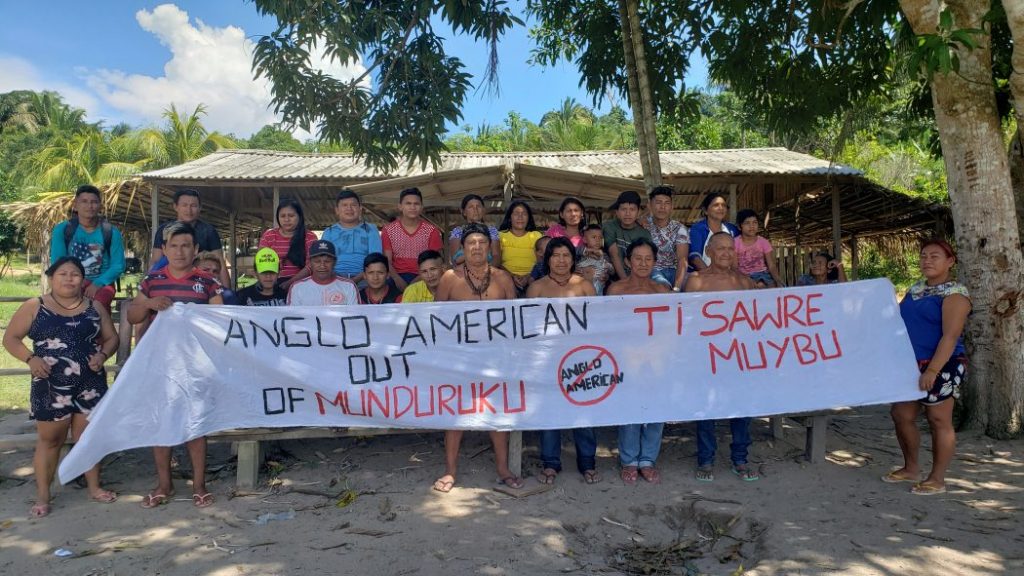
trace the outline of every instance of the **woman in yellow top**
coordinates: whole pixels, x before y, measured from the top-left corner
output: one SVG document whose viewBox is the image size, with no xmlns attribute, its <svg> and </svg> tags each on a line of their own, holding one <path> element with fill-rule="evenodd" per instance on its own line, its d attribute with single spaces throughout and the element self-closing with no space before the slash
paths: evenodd
<svg viewBox="0 0 1024 576">
<path fill-rule="evenodd" d="M 518 293 L 521 297 L 532 278 L 531 272 L 536 262 L 535 249 L 535 243 L 543 234 L 537 230 L 532 211 L 527 203 L 518 200 L 510 203 L 499 228 L 499 235 L 501 247 L 501 266 L 512 275 Z"/>
</svg>

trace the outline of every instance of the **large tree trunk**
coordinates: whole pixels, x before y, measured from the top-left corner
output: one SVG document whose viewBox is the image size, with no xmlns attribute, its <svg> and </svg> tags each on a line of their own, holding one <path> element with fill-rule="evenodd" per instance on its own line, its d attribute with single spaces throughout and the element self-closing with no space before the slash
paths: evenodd
<svg viewBox="0 0 1024 576">
<path fill-rule="evenodd" d="M 1018 236 L 1024 241 L 1024 2 L 1017 0 L 1003 1 L 1014 48 L 1012 54 L 1012 69 L 1009 81 L 1014 101 L 1014 107 L 1017 129 L 1010 143 L 1008 156 L 1017 212 Z"/>
<path fill-rule="evenodd" d="M 649 82 L 646 77 L 646 62 L 644 58 L 643 83 L 640 77 L 641 68 L 637 60 L 638 53 L 643 58 L 642 38 L 639 34 L 639 24 L 631 21 L 637 16 L 636 0 L 619 0 L 620 23 L 623 45 L 629 99 L 638 146 L 642 173 L 648 190 L 661 183 L 660 159 L 658 155 L 657 139 L 654 129 L 654 113 L 652 108 L 647 108 L 645 102 L 651 102 Z M 642 91 L 647 90 L 646 97 Z"/>
<path fill-rule="evenodd" d="M 933 104 L 945 163 L 959 255 L 959 276 L 972 293 L 973 311 L 967 326 L 971 356 L 968 406 L 970 422 L 982 426 L 989 435 L 999 438 L 1020 434 L 1024 383 L 1024 316 L 1018 301 L 1024 280 L 1024 260 L 1020 247 L 1012 186 L 992 84 L 991 53 L 987 38 L 982 38 L 981 46 L 972 50 L 960 50 L 960 73 L 935 74 L 932 83 Z M 941 11 L 947 7 L 953 13 L 956 28 L 984 28 L 982 18 L 989 9 L 989 2 L 974 0 L 939 2 L 935 0 L 901 0 L 901 6 L 916 34 L 935 33 Z"/>
</svg>

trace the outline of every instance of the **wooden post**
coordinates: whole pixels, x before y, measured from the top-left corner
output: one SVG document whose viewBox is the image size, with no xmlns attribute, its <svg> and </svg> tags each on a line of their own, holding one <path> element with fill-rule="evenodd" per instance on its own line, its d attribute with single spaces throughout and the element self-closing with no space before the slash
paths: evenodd
<svg viewBox="0 0 1024 576">
<path fill-rule="evenodd" d="M 272 216 L 271 220 L 273 226 L 277 228 L 278 224 L 276 219 L 277 213 L 277 208 L 280 202 L 280 196 L 279 187 L 275 185 L 273 188 L 273 193 Z"/>
<path fill-rule="evenodd" d="M 155 183 L 152 187 L 150 208 L 151 210 L 151 234 L 155 234 L 159 224 L 159 187 Z M 148 270 L 148 263 L 144 263 L 143 269 Z M 148 245 L 152 246 L 152 238 L 149 243 L 147 242 Z"/>
<path fill-rule="evenodd" d="M 229 237 L 228 248 L 230 251 L 229 261 L 230 265 L 230 271 L 229 278 L 232 284 L 232 289 L 237 289 L 237 280 L 239 275 L 237 269 L 237 212 L 232 210 L 229 215 Z"/>
<path fill-rule="evenodd" d="M 512 474 L 518 477 L 522 477 L 522 454 L 523 450 L 522 435 L 522 431 L 512 431 L 509 435 L 509 441 L 508 462 L 509 468 Z"/>
<path fill-rule="evenodd" d="M 730 184 L 729 189 L 729 195 L 728 199 L 729 205 L 729 221 L 739 225 L 736 221 L 737 209 L 737 194 L 738 186 L 735 184 Z"/>
<path fill-rule="evenodd" d="M 238 488 L 249 489 L 254 488 L 258 483 L 258 478 L 261 462 L 261 450 L 260 441 L 250 441 L 235 442 L 237 449 L 237 464 L 236 483 Z"/>
<path fill-rule="evenodd" d="M 858 280 L 859 257 L 858 240 L 856 234 L 852 235 L 850 240 L 851 256 L 851 280 Z"/>
<path fill-rule="evenodd" d="M 833 248 L 832 252 L 835 258 L 841 259 L 842 251 L 841 226 L 840 199 L 840 195 L 839 186 L 832 186 L 831 193 L 832 228 L 832 238 Z"/>
<path fill-rule="evenodd" d="M 117 307 L 119 316 L 118 323 L 118 332 L 119 342 L 115 357 L 115 362 L 122 367 L 130 355 L 133 332 L 133 326 L 128 320 L 128 308 L 130 304 L 130 299 L 121 299 L 117 301 Z"/>
</svg>

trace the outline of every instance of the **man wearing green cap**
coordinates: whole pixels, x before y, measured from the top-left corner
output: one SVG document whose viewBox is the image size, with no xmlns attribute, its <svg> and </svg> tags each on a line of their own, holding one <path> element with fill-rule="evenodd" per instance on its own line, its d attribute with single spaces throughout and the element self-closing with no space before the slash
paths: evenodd
<svg viewBox="0 0 1024 576">
<path fill-rule="evenodd" d="M 238 291 L 236 295 L 236 304 L 248 306 L 285 306 L 287 301 L 287 292 L 276 285 L 279 273 L 279 258 L 276 252 L 270 248 L 262 248 L 256 254 L 254 260 L 254 267 L 257 274 L 258 282 Z"/>
</svg>

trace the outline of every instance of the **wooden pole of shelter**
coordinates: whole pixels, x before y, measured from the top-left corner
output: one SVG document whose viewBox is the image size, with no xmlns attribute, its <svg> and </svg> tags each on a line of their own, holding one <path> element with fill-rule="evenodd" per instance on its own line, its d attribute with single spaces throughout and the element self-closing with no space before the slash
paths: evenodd
<svg viewBox="0 0 1024 576">
<path fill-rule="evenodd" d="M 237 212 L 233 210 L 229 213 L 229 239 L 228 248 L 230 252 L 229 260 L 230 264 L 230 271 L 229 278 L 232 284 L 232 289 L 237 289 L 238 270 L 237 269 Z"/>
<path fill-rule="evenodd" d="M 729 184 L 729 195 L 728 199 L 729 207 L 729 221 L 738 225 L 741 223 L 736 222 L 737 210 L 737 200 L 738 184 Z"/>
<path fill-rule="evenodd" d="M 851 255 L 851 273 L 850 277 L 853 281 L 858 279 L 859 258 L 858 239 L 856 234 L 852 234 L 850 239 Z"/>
<path fill-rule="evenodd" d="M 832 234 L 833 254 L 836 259 L 841 259 L 842 250 L 841 225 L 840 197 L 839 186 L 833 184 L 830 191 L 831 195 L 832 229 Z"/>
<path fill-rule="evenodd" d="M 272 216 L 271 219 L 273 228 L 278 226 L 277 217 L 277 208 L 280 202 L 280 192 L 279 187 L 275 185 L 273 188 Z"/>
<path fill-rule="evenodd" d="M 151 216 L 151 230 L 155 233 L 159 224 L 159 185 L 154 184 L 151 189 L 151 200 L 150 204 Z M 143 267 L 148 269 L 148 264 Z"/>
</svg>

